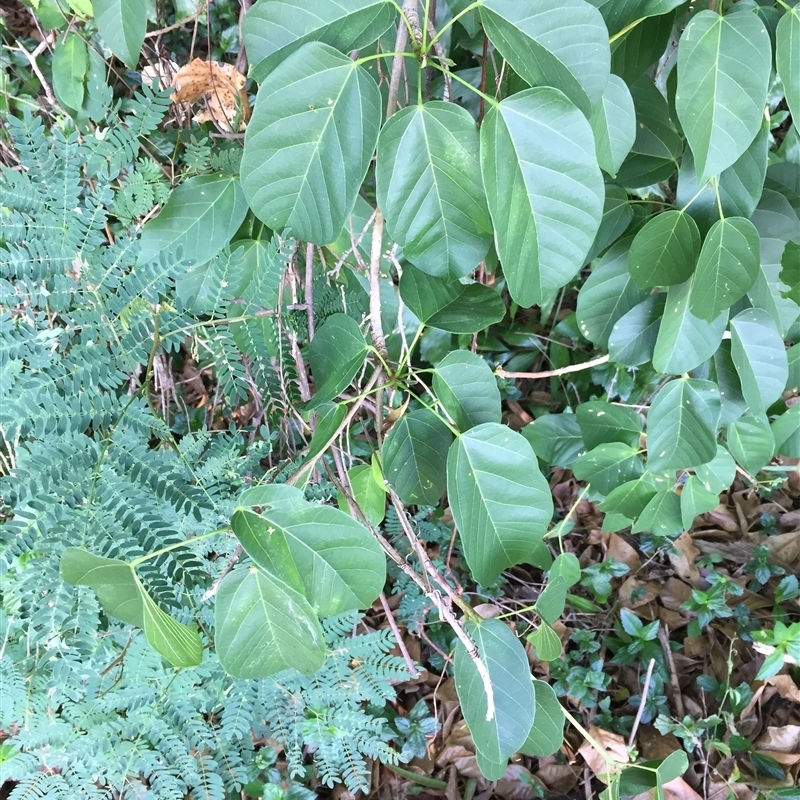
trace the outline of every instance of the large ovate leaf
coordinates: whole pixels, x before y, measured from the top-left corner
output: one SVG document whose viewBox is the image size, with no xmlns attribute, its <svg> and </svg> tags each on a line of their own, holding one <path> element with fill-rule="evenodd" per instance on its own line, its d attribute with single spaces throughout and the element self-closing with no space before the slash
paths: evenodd
<svg viewBox="0 0 800 800">
<path fill-rule="evenodd" d="M 694 155 L 696 168 L 702 183 L 731 166 L 748 148 L 761 127 L 771 68 L 771 48 L 768 31 L 757 14 L 740 13 L 723 16 L 707 9 L 695 15 L 684 30 L 678 48 L 678 81 L 675 106 L 685 134 Z"/>
<path fill-rule="evenodd" d="M 403 301 L 420 321 L 432 327 L 452 333 L 474 333 L 502 320 L 506 312 L 505 306 L 499 294 L 491 288 L 478 283 L 465 284 L 433 277 L 412 267 L 406 267 L 399 285 L 400 295 Z"/>
<path fill-rule="evenodd" d="M 587 262 L 592 261 L 609 246 L 615 242 L 627 229 L 633 218 L 633 209 L 626 192 L 620 186 L 606 183 L 606 191 L 602 218 L 594 241 L 586 257 Z"/>
<path fill-rule="evenodd" d="M 779 276 L 779 280 L 786 285 L 787 290 L 781 292 L 783 297 L 789 299 L 800 306 L 800 241 L 789 241 L 786 243 L 783 254 L 781 258 L 781 270 Z M 800 233 L 798 233 L 798 239 L 800 240 Z"/>
<path fill-rule="evenodd" d="M 599 347 L 606 347 L 615 325 L 619 319 L 645 299 L 647 293 L 637 286 L 631 276 L 628 266 L 630 239 L 626 238 L 615 243 L 594 266 L 591 274 L 580 288 L 577 301 L 576 316 L 581 334 Z"/>
<path fill-rule="evenodd" d="M 559 466 L 569 470 L 577 458 L 584 453 L 586 449 L 580 428 L 574 414 L 561 414 L 545 414 L 523 428 L 521 433 L 529 442 L 538 458 L 542 460 L 548 466 Z"/>
<path fill-rule="evenodd" d="M 642 423 L 640 415 L 635 409 L 612 404 L 602 401 L 591 401 L 580 404 L 574 412 L 587 448 L 593 448 L 601 444 L 618 442 L 632 446 L 637 445 L 642 431 Z"/>
<path fill-rule="evenodd" d="M 61 554 L 60 573 L 63 580 L 73 585 L 85 585 L 93 589 L 102 606 L 110 616 L 141 628 L 150 646 L 176 667 L 191 667 L 201 663 L 203 646 L 196 628 L 179 623 L 163 611 L 152 599 L 141 583 L 131 565 L 121 560 L 97 556 L 81 548 L 69 547 Z"/>
<path fill-rule="evenodd" d="M 611 361 L 631 367 L 637 366 L 652 360 L 666 302 L 666 292 L 655 295 L 650 295 L 618 319 L 614 324 L 608 340 L 608 349 Z"/>
<path fill-rule="evenodd" d="M 147 0 L 93 0 L 94 17 L 100 35 L 113 53 L 131 69 L 136 67 L 145 35 L 147 24 Z"/>
<path fill-rule="evenodd" d="M 800 305 L 787 295 L 793 289 L 780 278 L 784 267 L 781 262 L 786 250 L 786 243 L 798 239 L 798 227 L 800 219 L 786 197 L 778 191 L 764 189 L 761 199 L 751 219 L 759 233 L 761 246 L 760 270 L 755 283 L 748 292 L 748 298 L 753 306 L 767 310 L 783 337 L 800 314 Z"/>
<path fill-rule="evenodd" d="M 616 486 L 598 506 L 604 513 L 621 515 L 629 519 L 634 519 L 638 517 L 653 498 L 658 493 L 658 489 L 643 476 Z"/>
<path fill-rule="evenodd" d="M 385 578 L 385 557 L 378 543 L 366 529 L 349 515 L 336 508 L 307 502 L 300 491 L 292 487 L 278 485 L 261 487 L 263 494 L 255 508 L 239 507 L 233 514 L 231 526 L 244 549 L 257 565 L 295 590 L 301 592 L 318 615 L 329 616 L 369 606 L 381 592 Z"/>
<path fill-rule="evenodd" d="M 711 322 L 747 293 L 757 278 L 760 260 L 760 244 L 758 232 L 752 222 L 741 217 L 730 217 L 719 220 L 712 226 L 703 243 L 690 293 L 689 309 L 696 317 Z"/>
<path fill-rule="evenodd" d="M 316 391 L 308 407 L 313 408 L 325 402 L 331 401 L 349 385 L 363 365 L 368 351 L 368 345 L 358 323 L 351 317 L 340 313 L 329 316 L 314 338 L 309 347 L 309 359 L 313 375 L 317 385 Z"/>
<path fill-rule="evenodd" d="M 435 276 L 456 279 L 469 274 L 487 254 L 492 240 L 492 228 L 480 175 L 478 132 L 473 119 L 467 111 L 454 103 L 434 102 L 404 108 L 388 120 L 381 133 L 378 144 L 376 179 L 378 204 L 384 215 L 389 233 L 402 248 L 404 257 L 422 271 Z"/>
<path fill-rule="evenodd" d="M 563 735 L 565 720 L 563 711 L 553 688 L 545 681 L 534 679 L 533 683 L 535 700 L 535 721 L 526 740 L 520 748 L 520 752 L 528 756 L 546 757 L 558 752 L 563 742 Z"/>
<path fill-rule="evenodd" d="M 719 501 L 718 495 L 706 488 L 703 481 L 698 476 L 689 475 L 684 482 L 680 496 L 680 509 L 683 528 L 687 531 L 691 529 L 695 518 L 699 515 L 712 510 L 716 507 Z"/>
<path fill-rule="evenodd" d="M 404 502 L 411 504 L 436 505 L 444 491 L 446 484 L 447 452 L 452 440 L 452 435 L 444 423 L 431 411 L 421 409 L 404 414 L 394 425 L 385 438 L 382 454 L 385 479 L 396 488 L 397 493 Z"/>
<path fill-rule="evenodd" d="M 669 382 L 659 390 L 652 402 L 648 416 L 647 434 L 648 468 L 653 472 L 662 472 L 698 466 L 711 461 L 717 455 L 716 431 L 720 413 L 720 402 L 718 388 L 710 381 L 682 378 Z"/>
<path fill-rule="evenodd" d="M 785 13 L 779 22 L 776 30 L 775 57 L 776 68 L 783 84 L 785 98 L 796 126 L 800 117 L 800 9 L 795 6 L 787 9 Z"/>
<path fill-rule="evenodd" d="M 633 278 L 640 287 L 667 286 L 682 283 L 691 277 L 701 250 L 701 237 L 696 223 L 689 215 L 681 211 L 671 210 L 651 217 L 637 233 L 631 244 L 628 260 L 628 267 Z"/>
<path fill-rule="evenodd" d="M 436 365 L 433 377 L 433 391 L 461 432 L 483 423 L 501 421 L 501 399 L 496 379 L 488 365 L 482 358 L 468 351 L 452 351 Z"/>
<path fill-rule="evenodd" d="M 470 621 L 465 625 L 466 633 L 471 637 L 488 672 L 493 697 L 494 713 L 489 715 L 489 702 L 482 677 L 464 645 L 459 641 L 456 646 L 454 661 L 454 674 L 456 689 L 464 717 L 476 747 L 491 762 L 504 762 L 525 743 L 535 719 L 535 697 L 527 658 L 522 644 L 502 621 L 492 619 L 477 623 Z"/>
<path fill-rule="evenodd" d="M 788 378 L 788 361 L 782 339 L 771 318 L 764 309 L 751 308 L 742 312 L 731 320 L 731 355 L 741 381 L 742 392 L 752 413 L 758 415 L 764 414 L 771 404 L 781 396 Z"/>
<path fill-rule="evenodd" d="M 268 227 L 280 231 L 286 228 L 302 239 L 322 245 L 332 242 L 338 237 L 354 204 L 374 151 L 381 122 L 381 96 L 375 81 L 364 68 L 330 46 L 315 42 L 304 45 L 280 64 L 259 91 L 254 113 L 247 130 L 241 168 L 244 190 L 251 209 Z"/>
<path fill-rule="evenodd" d="M 729 452 L 721 445 L 717 445 L 717 452 L 712 460 L 704 464 L 695 467 L 695 474 L 702 482 L 705 489 L 717 495 L 729 487 L 735 478 L 736 466 Z"/>
<path fill-rule="evenodd" d="M 87 45 L 83 38 L 74 32 L 69 32 L 65 37 L 57 42 L 54 50 L 52 62 L 53 89 L 58 100 L 68 111 L 75 112 L 82 108 L 85 92 L 85 81 L 89 67 L 89 57 Z"/>
<path fill-rule="evenodd" d="M 623 80 L 613 74 L 609 79 L 600 101 L 595 107 L 589 119 L 595 138 L 595 145 L 599 166 L 613 178 L 628 154 L 636 138 L 635 108 L 629 89 Z"/>
<path fill-rule="evenodd" d="M 532 447 L 524 437 L 507 427 L 496 423 L 487 423 L 478 426 L 459 436 L 451 446 L 447 461 L 447 490 L 452 513 L 459 530 L 466 559 L 475 580 L 485 586 L 492 584 L 506 567 L 522 562 L 538 563 L 548 555 L 541 541 L 552 515 L 553 507 L 547 482 L 541 474 Z"/>
<path fill-rule="evenodd" d="M 256 679 L 266 677 L 286 669 L 295 669 L 304 674 L 313 673 L 322 666 L 325 656 L 325 648 L 323 632 L 316 614 L 303 596 L 286 584 L 254 567 L 240 567 L 225 577 L 220 586 L 216 597 L 215 618 L 215 647 L 222 667 L 233 677 L 244 679 Z"/>
<path fill-rule="evenodd" d="M 725 331 L 728 315 L 727 309 L 710 322 L 697 318 L 690 310 L 691 286 L 692 280 L 685 283 L 669 287 L 662 320 L 659 330 L 653 355 L 653 367 L 662 374 L 678 374 L 687 372 L 697 367 L 713 355 L 719 346 Z"/>
<path fill-rule="evenodd" d="M 577 479 L 588 483 L 593 490 L 607 496 L 611 491 L 624 483 L 639 478 L 643 473 L 644 469 L 638 448 L 618 442 L 613 442 L 599 445 L 578 458 L 573 467 L 573 473 Z"/>
<path fill-rule="evenodd" d="M 610 51 L 607 31 L 600 13 L 586 0 L 539 0 L 535 3 L 523 3 L 516 0 L 481 0 L 480 12 L 486 33 L 495 47 L 521 77 L 532 86 L 551 86 L 560 90 L 588 116 L 593 106 L 599 103 L 605 89 L 610 70 Z M 575 36 L 576 27 L 582 32 L 579 38 Z"/>
<path fill-rule="evenodd" d="M 247 212 L 247 203 L 239 180 L 225 175 L 202 175 L 189 178 L 172 191 L 167 202 L 156 217 L 148 222 L 142 229 L 140 263 L 157 258 L 161 252 L 180 253 L 182 260 L 204 263 L 216 256 L 228 242 L 242 223 Z"/>
<path fill-rule="evenodd" d="M 748 414 L 740 418 L 730 425 L 727 430 L 727 447 L 731 454 L 740 465 L 751 474 L 755 475 L 774 455 L 775 445 L 774 435 L 770 427 L 769 421 L 765 415 Z"/>
<path fill-rule="evenodd" d="M 604 188 L 594 149 L 593 136 L 587 120 L 559 90 L 544 87 L 518 92 L 490 110 L 481 128 L 481 166 L 490 212 L 495 230 L 495 242 L 512 299 L 523 307 L 545 303 L 580 270 L 598 229 L 603 210 Z"/>
<path fill-rule="evenodd" d="M 665 489 L 658 492 L 650 499 L 631 529 L 631 533 L 651 533 L 664 537 L 673 537 L 681 532 L 683 528 L 680 497 L 671 489 Z"/>
<path fill-rule="evenodd" d="M 375 41 L 388 30 L 397 15 L 397 9 L 385 0 L 314 0 L 313 5 L 283 0 L 259 0 L 249 10 L 242 25 L 242 33 L 249 60 L 252 65 L 251 77 L 260 83 L 286 58 L 305 43 L 316 41 L 325 43 L 345 53 L 365 47 Z"/>
</svg>

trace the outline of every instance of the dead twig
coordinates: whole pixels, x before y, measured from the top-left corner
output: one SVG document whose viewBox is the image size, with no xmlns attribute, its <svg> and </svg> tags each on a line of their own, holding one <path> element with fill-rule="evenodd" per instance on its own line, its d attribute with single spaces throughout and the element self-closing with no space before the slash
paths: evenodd
<svg viewBox="0 0 800 800">
<path fill-rule="evenodd" d="M 530 379 L 539 379 L 553 377 L 585 370 L 605 363 L 609 361 L 609 354 L 605 355 L 580 364 L 571 365 L 557 369 L 538 372 L 523 372 L 507 371 L 499 368 L 494 372 L 497 376 L 505 378 Z"/>
</svg>

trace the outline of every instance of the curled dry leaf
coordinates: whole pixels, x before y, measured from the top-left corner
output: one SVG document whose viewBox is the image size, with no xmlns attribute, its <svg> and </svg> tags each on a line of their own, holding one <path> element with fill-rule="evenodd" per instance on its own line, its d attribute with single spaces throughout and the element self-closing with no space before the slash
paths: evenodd
<svg viewBox="0 0 800 800">
<path fill-rule="evenodd" d="M 239 132 L 244 130 L 250 115 L 250 106 L 245 88 L 246 78 L 233 65 L 214 61 L 207 61 L 197 58 L 183 67 L 175 74 L 172 84 L 175 89 L 172 98 L 174 103 L 186 102 L 191 103 L 201 99 L 205 100 L 205 109 L 193 118 L 199 123 L 213 121 L 220 130 L 228 132 Z"/>
</svg>

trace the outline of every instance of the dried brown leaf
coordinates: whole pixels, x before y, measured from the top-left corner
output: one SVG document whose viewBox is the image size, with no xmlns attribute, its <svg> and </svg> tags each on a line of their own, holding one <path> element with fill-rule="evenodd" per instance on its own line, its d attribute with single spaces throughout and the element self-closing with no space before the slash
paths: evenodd
<svg viewBox="0 0 800 800">
<path fill-rule="evenodd" d="M 195 115 L 195 119 L 198 123 L 213 121 L 219 129 L 228 132 L 237 132 L 244 129 L 250 116 L 249 100 L 245 88 L 246 78 L 233 65 L 214 61 L 207 61 L 197 58 L 180 69 L 174 76 L 172 84 L 175 90 L 172 96 L 173 103 L 192 103 L 201 99 L 205 100 L 205 110 Z"/>
</svg>

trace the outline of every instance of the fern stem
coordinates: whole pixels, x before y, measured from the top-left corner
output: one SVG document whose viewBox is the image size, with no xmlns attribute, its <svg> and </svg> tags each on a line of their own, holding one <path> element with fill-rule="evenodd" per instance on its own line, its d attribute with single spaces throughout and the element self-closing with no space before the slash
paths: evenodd
<svg viewBox="0 0 800 800">
<path fill-rule="evenodd" d="M 174 543 L 158 549 L 150 553 L 132 560 L 129 564 L 134 570 L 140 564 L 146 561 L 157 557 L 163 554 L 182 547 L 190 546 L 196 542 L 210 537 L 215 535 L 219 535 L 230 531 L 230 525 L 222 528 L 217 529 L 201 534 L 195 536 L 183 541 Z"/>
</svg>

